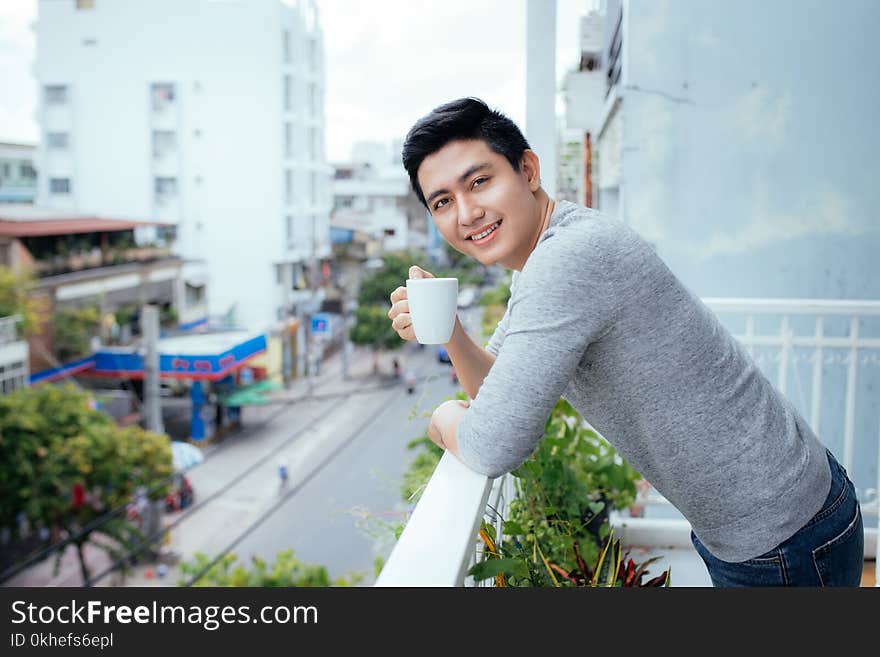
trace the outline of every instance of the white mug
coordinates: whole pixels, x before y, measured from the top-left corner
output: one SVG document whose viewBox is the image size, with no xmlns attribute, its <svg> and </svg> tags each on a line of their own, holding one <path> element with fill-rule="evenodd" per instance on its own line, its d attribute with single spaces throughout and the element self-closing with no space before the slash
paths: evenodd
<svg viewBox="0 0 880 657">
<path fill-rule="evenodd" d="M 457 307 L 458 283 L 457 278 L 424 278 L 420 279 L 407 279 L 406 286 L 410 313 L 416 338 L 420 344 L 443 344 L 449 342 L 453 331 Z"/>
</svg>

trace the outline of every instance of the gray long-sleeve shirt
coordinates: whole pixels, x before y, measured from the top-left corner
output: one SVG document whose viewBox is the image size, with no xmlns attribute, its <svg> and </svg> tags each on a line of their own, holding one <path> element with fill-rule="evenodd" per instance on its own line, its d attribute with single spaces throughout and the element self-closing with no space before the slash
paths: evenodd
<svg viewBox="0 0 880 657">
<path fill-rule="evenodd" d="M 565 397 L 655 488 L 680 510 L 709 551 L 725 561 L 744 561 L 766 552 L 794 534 L 820 509 L 832 484 L 825 448 L 789 402 L 771 386 L 747 353 L 704 304 L 677 279 L 646 242 L 624 224 L 572 203 L 559 201 L 544 232 L 521 272 L 515 272 L 508 308 L 487 347 L 497 358 L 458 427 L 457 439 L 462 460 L 473 469 L 493 477 L 516 468 L 529 457 L 542 437 L 546 419 L 560 397 Z"/>
</svg>

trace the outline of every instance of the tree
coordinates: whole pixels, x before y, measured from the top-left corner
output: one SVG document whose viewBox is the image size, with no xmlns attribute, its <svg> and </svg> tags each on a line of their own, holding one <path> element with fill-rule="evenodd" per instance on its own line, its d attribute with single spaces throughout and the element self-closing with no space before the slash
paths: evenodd
<svg viewBox="0 0 880 657">
<path fill-rule="evenodd" d="M 384 255 L 382 258 L 383 264 L 382 268 L 368 275 L 361 284 L 358 300 L 358 305 L 381 305 L 390 306 L 390 294 L 399 286 L 404 285 L 408 277 L 409 267 L 414 264 L 419 265 L 425 261 L 425 255 L 409 252 L 399 252 Z"/>
<path fill-rule="evenodd" d="M 350 339 L 354 344 L 368 346 L 374 350 L 374 369 L 378 371 L 378 355 L 383 350 L 399 349 L 404 343 L 392 328 L 387 314 L 390 307 L 390 295 L 399 286 L 406 282 L 410 265 L 423 262 L 423 258 L 417 254 L 403 252 L 383 255 L 383 267 L 365 278 L 361 285 L 355 317 L 356 322 L 350 333 Z"/>
<path fill-rule="evenodd" d="M 303 563 L 295 557 L 292 548 L 278 553 L 275 562 L 270 564 L 258 557 L 252 557 L 253 568 L 249 570 L 243 565 L 237 564 L 238 558 L 234 553 L 227 553 L 209 568 L 211 561 L 207 555 L 196 552 L 193 562 L 183 562 L 180 567 L 183 578 L 179 584 L 184 585 L 192 578 L 198 576 L 193 586 L 254 587 L 304 587 L 355 586 L 363 580 L 362 573 L 349 573 L 347 577 L 340 577 L 335 580 L 331 580 L 328 572 L 324 566 Z"/>
<path fill-rule="evenodd" d="M 6 528 L 13 538 L 22 539 L 20 530 L 25 521 L 30 528 L 46 528 L 51 535 L 71 538 L 77 549 L 84 582 L 90 577 L 83 553 L 84 544 L 91 542 L 117 557 L 143 541 L 142 532 L 122 513 L 107 513 L 124 507 L 140 491 L 148 491 L 147 499 L 160 500 L 168 493 L 168 479 L 173 471 L 170 444 L 166 436 L 145 431 L 137 427 L 118 428 L 110 417 L 97 410 L 90 394 L 71 385 L 55 386 L 45 384 L 0 396 L 0 528 Z"/>
<path fill-rule="evenodd" d="M 100 333 L 101 315 L 97 306 L 92 305 L 82 307 L 63 310 L 56 313 L 53 318 L 54 350 L 57 358 L 62 362 L 86 356 L 91 352 L 90 340 Z"/>
<path fill-rule="evenodd" d="M 28 296 L 28 292 L 33 286 L 33 278 L 29 275 L 21 275 L 4 266 L 0 266 L 0 317 L 18 315 L 22 317 L 22 330 L 27 335 L 34 335 L 39 333 L 39 328 L 44 312 L 42 305 L 39 301 Z"/>
</svg>

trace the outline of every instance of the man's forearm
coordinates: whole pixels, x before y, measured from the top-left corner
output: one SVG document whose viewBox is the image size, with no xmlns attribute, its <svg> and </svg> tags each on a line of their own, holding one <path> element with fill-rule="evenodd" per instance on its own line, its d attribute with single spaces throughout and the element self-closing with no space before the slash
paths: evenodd
<svg viewBox="0 0 880 657">
<path fill-rule="evenodd" d="M 474 399 L 495 360 L 495 356 L 475 343 L 467 334 L 457 316 L 454 331 L 449 343 L 445 345 L 456 372 L 459 382 L 470 399 Z"/>
</svg>

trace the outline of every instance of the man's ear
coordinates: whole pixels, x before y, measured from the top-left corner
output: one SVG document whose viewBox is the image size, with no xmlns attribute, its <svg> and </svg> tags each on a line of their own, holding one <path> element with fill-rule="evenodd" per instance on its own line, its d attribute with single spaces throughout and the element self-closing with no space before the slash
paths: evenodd
<svg viewBox="0 0 880 657">
<path fill-rule="evenodd" d="M 540 187 L 540 162 L 536 153 L 530 149 L 526 149 L 523 153 L 521 167 L 522 172 L 526 176 L 530 189 L 534 194 Z"/>
</svg>

